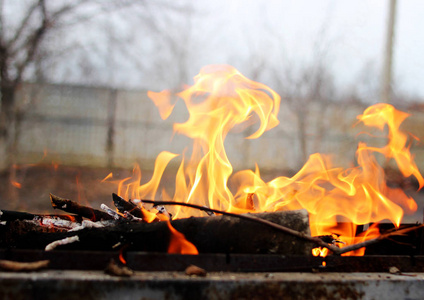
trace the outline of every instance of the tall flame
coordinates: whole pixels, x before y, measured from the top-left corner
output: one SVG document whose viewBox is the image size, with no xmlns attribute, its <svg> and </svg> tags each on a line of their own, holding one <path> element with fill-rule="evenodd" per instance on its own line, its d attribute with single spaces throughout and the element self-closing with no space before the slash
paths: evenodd
<svg viewBox="0 0 424 300">
<path fill-rule="evenodd" d="M 224 148 L 224 140 L 230 130 L 235 126 L 255 119 L 260 122 L 259 128 L 249 138 L 257 138 L 264 132 L 278 125 L 277 115 L 279 110 L 280 98 L 274 91 L 262 84 L 249 80 L 232 67 L 228 66 L 209 66 L 202 69 L 199 75 L 194 78 L 194 85 L 177 94 L 185 103 L 189 113 L 189 119 L 184 123 L 174 124 L 174 131 L 187 136 L 194 140 L 189 163 L 185 163 L 187 157 L 183 153 L 183 159 L 177 174 L 174 201 L 193 202 L 213 208 L 227 210 L 234 210 L 234 197 L 227 186 L 228 180 L 233 171 Z M 170 115 L 175 104 L 169 99 L 170 93 L 148 93 L 159 109 L 161 117 L 165 118 Z M 176 217 L 180 216 L 185 213 L 195 214 L 195 212 L 182 209 L 180 213 L 176 212 Z"/>
<path fill-rule="evenodd" d="M 186 149 L 181 155 L 181 162 L 177 172 L 175 183 L 174 201 L 189 202 L 217 209 L 235 212 L 290 210 L 303 208 L 308 210 L 312 235 L 336 235 L 347 245 L 371 238 L 379 232 L 374 228 L 359 236 L 355 236 L 357 225 L 379 222 L 386 219 L 399 227 L 404 211 L 413 213 L 417 208 L 416 202 L 401 190 L 387 186 L 383 167 L 378 162 L 374 154 L 383 154 L 387 160 L 393 159 L 404 176 L 413 176 L 418 180 L 420 188 L 424 185 L 424 180 L 415 163 L 409 149 L 408 136 L 398 128 L 408 115 L 387 104 L 379 104 L 369 107 L 357 120 L 365 125 L 383 131 L 388 128 L 387 145 L 380 148 L 368 146 L 365 142 L 359 142 L 356 154 L 356 167 L 345 169 L 333 165 L 329 156 L 318 154 L 311 155 L 303 167 L 292 177 L 278 177 L 268 182 L 261 180 L 259 169 L 240 171 L 234 174 L 224 147 L 224 140 L 231 129 L 242 124 L 249 127 L 255 122 L 259 123 L 257 130 L 247 138 L 259 138 L 264 132 L 273 128 L 279 124 L 277 117 L 280 105 L 280 96 L 265 85 L 249 80 L 232 67 L 226 65 L 205 67 L 194 79 L 194 84 L 176 95 L 184 101 L 190 115 L 186 122 L 174 124 L 174 132 L 188 136 L 193 140 L 192 149 Z M 152 179 L 144 185 L 139 184 L 141 176 L 140 169 L 136 168 L 135 177 L 123 180 L 119 187 L 119 194 L 127 198 L 156 198 L 161 177 L 168 163 L 178 155 L 163 151 L 157 158 Z M 148 94 L 158 108 L 162 118 L 166 119 L 171 115 L 176 103 L 170 91 L 163 91 L 159 93 L 149 92 Z M 170 208 L 174 217 L 184 217 L 203 214 L 186 208 Z M 238 189 L 234 193 L 228 188 L 229 182 L 238 184 Z M 163 192 L 163 198 L 170 199 L 167 193 Z M 363 249 L 353 254 L 359 255 L 363 253 Z"/>
</svg>

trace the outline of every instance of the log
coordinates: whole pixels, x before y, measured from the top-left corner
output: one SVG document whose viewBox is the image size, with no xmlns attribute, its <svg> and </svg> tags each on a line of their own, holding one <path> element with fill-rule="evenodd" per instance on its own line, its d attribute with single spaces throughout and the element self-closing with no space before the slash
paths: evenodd
<svg viewBox="0 0 424 300">
<path fill-rule="evenodd" d="M 54 195 L 50 193 L 51 204 L 54 209 L 60 209 L 66 212 L 78 215 L 85 218 L 92 220 L 90 221 L 112 220 L 113 217 L 106 213 L 102 211 L 91 208 L 92 207 L 83 206 L 71 200 L 62 198 Z"/>
<path fill-rule="evenodd" d="M 33 220 L 35 217 L 35 215 L 30 213 L 14 211 L 2 210 L 0 210 L 0 221 L 6 221 L 25 220 Z"/>
<path fill-rule="evenodd" d="M 251 253 L 295 255 L 310 255 L 315 244 L 281 232 L 270 227 L 247 220 L 224 216 L 212 216 L 210 217 L 193 217 L 185 219 L 178 219 L 171 222 L 172 226 L 180 232 L 184 234 L 187 239 L 195 245 L 200 253 Z M 167 252 L 170 236 L 170 232 L 166 222 L 144 223 L 133 223 L 125 221 L 116 221 L 116 225 L 103 228 L 86 228 L 82 230 L 73 232 L 59 232 L 49 233 L 32 231 L 19 235 L 8 234 L 9 240 L 6 240 L 0 235 L 0 247 L 11 247 L 21 249 L 44 249 L 46 245 L 58 240 L 77 235 L 80 242 L 60 246 L 56 249 L 104 251 L 116 251 L 116 245 L 128 246 L 125 251 Z M 308 218 L 306 210 L 294 211 L 253 214 L 253 215 L 290 228 L 310 236 Z M 9 226 L 11 231 L 13 226 Z"/>
<path fill-rule="evenodd" d="M 81 222 L 83 218 L 77 215 L 66 215 L 58 214 L 60 215 L 52 214 L 35 214 L 24 212 L 5 210 L 0 210 L 0 221 L 4 221 L 27 220 L 37 220 L 41 221 L 44 219 L 58 219 L 67 220 L 75 222 Z"/>
</svg>

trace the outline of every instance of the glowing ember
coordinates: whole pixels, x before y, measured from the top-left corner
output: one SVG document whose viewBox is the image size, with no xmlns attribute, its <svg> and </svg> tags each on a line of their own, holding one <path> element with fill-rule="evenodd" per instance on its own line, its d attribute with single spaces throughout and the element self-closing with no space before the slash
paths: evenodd
<svg viewBox="0 0 424 300">
<path fill-rule="evenodd" d="M 14 187 L 19 189 L 22 188 L 22 184 L 18 182 L 14 181 L 12 181 L 10 182 L 13 187 L 14 185 Z"/>
<path fill-rule="evenodd" d="M 362 115 L 358 116 L 358 123 L 384 131 L 387 127 L 387 145 L 380 148 L 370 146 L 363 142 L 359 142 L 356 154 L 356 167 L 345 169 L 333 165 L 328 155 L 312 154 L 299 172 L 292 177 L 279 177 L 269 182 L 265 182 L 261 179 L 259 170 L 244 170 L 234 174 L 224 148 L 224 141 L 229 131 L 234 127 L 243 124 L 247 127 L 259 122 L 257 130 L 247 138 L 258 138 L 266 131 L 278 126 L 277 116 L 280 104 L 280 98 L 273 90 L 262 84 L 247 79 L 231 66 L 207 66 L 194 79 L 194 84 L 176 95 L 186 103 L 189 114 L 188 120 L 184 123 L 174 124 L 174 132 L 188 136 L 194 141 L 191 149 L 186 149 L 181 155 L 181 163 L 176 175 L 174 201 L 188 202 L 212 208 L 234 212 L 291 210 L 305 208 L 309 213 L 312 236 L 338 235 L 341 247 L 375 237 L 378 233 L 378 229 L 374 227 L 359 236 L 355 236 L 357 225 L 380 222 L 386 218 L 398 227 L 405 212 L 411 213 L 417 209 L 416 203 L 401 190 L 387 186 L 383 167 L 377 161 L 375 154 L 383 154 L 386 160 L 393 159 L 404 176 L 414 176 L 418 181 L 420 188 L 424 185 L 424 180 L 416 166 L 409 151 L 408 136 L 398 128 L 408 115 L 387 104 L 377 104 L 366 109 Z M 144 185 L 140 185 L 141 174 L 140 169 L 136 166 L 133 178 L 127 178 L 119 183 L 118 194 L 125 198 L 152 199 L 157 198 L 158 188 L 163 173 L 168 163 L 179 155 L 168 152 L 161 152 L 157 158 L 152 179 Z M 159 93 L 149 92 L 149 96 L 158 108 L 162 118 L 166 119 L 171 115 L 175 104 L 171 92 L 164 91 Z M 175 217 L 185 217 L 204 214 L 191 209 L 170 207 L 170 213 Z M 230 191 L 228 186 L 229 181 L 240 183 L 236 191 Z M 326 256 L 327 249 L 314 249 L 314 255 Z M 363 255 L 364 249 L 349 253 L 353 255 Z M 172 198 L 163 190 L 162 199 Z"/>
</svg>

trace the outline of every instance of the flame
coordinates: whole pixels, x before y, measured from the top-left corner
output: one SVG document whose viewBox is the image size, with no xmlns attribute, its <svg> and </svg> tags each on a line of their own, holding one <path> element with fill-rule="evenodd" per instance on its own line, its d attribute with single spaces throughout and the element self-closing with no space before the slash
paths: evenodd
<svg viewBox="0 0 424 300">
<path fill-rule="evenodd" d="M 356 166 L 346 169 L 333 165 L 329 155 L 312 154 L 302 168 L 291 178 L 282 176 L 266 182 L 261 178 L 258 165 L 255 170 L 245 170 L 234 173 L 224 147 L 225 138 L 233 127 L 244 128 L 258 123 L 256 131 L 247 138 L 252 139 L 260 137 L 264 132 L 273 128 L 279 124 L 277 117 L 280 105 L 280 96 L 267 86 L 247 79 L 230 65 L 204 67 L 194 79 L 194 85 L 176 94 L 186 105 L 189 115 L 187 122 L 174 124 L 174 132 L 192 138 L 192 148 L 187 148 L 179 155 L 164 151 L 157 156 L 153 177 L 145 184 L 140 186 L 141 174 L 139 167 L 135 167 L 133 177 L 126 178 L 119 183 L 118 194 L 124 198 L 153 199 L 157 197 L 160 180 L 169 162 L 179 156 L 181 161 L 176 174 L 174 195 L 170 197 L 166 191 L 162 191 L 162 198 L 176 201 L 194 203 L 212 208 L 239 213 L 253 211 L 270 211 L 304 209 L 308 211 L 312 236 L 338 235 L 341 247 L 369 239 L 379 235 L 378 230 L 372 228 L 362 235 L 356 236 L 357 226 L 387 220 L 399 227 L 404 212 L 411 213 L 417 209 L 417 203 L 400 189 L 389 187 L 386 183 L 384 169 L 379 163 L 376 155 L 383 154 L 386 160 L 393 160 L 405 177 L 414 176 L 422 189 L 424 180 L 415 163 L 409 150 L 408 135 L 400 130 L 399 126 L 409 116 L 388 104 L 381 103 L 369 107 L 358 118 L 358 122 L 383 132 L 387 130 L 387 146 L 374 147 L 360 141 L 356 153 Z M 149 96 L 158 108 L 162 119 L 168 118 L 172 113 L 177 101 L 169 90 L 158 93 L 149 92 Z M 205 214 L 188 208 L 170 207 L 174 219 Z M 326 255 L 326 250 L 316 249 L 313 254 Z M 364 248 L 348 254 L 363 255 Z M 238 186 L 234 192 L 229 189 L 229 184 Z"/>
<path fill-rule="evenodd" d="M 106 182 L 107 180 L 112 178 L 113 177 L 113 173 L 111 171 L 105 178 L 100 181 L 102 182 Z"/>
<path fill-rule="evenodd" d="M 180 254 L 197 255 L 198 251 L 196 247 L 190 242 L 185 238 L 184 234 L 183 234 L 179 232 L 173 227 L 169 221 L 166 221 L 171 234 L 168 249 L 168 253 L 173 254 Z"/>
<path fill-rule="evenodd" d="M 127 263 L 127 262 L 124 256 L 124 252 L 126 249 L 127 247 L 128 249 L 128 245 L 125 245 L 120 249 L 119 254 L 119 260 L 122 264 L 126 265 Z"/>
<path fill-rule="evenodd" d="M 260 124 L 255 133 L 251 134 L 248 138 L 257 138 L 264 132 L 278 125 L 277 115 L 279 110 L 280 98 L 274 91 L 262 84 L 249 80 L 231 66 L 209 66 L 202 69 L 199 75 L 194 78 L 194 85 L 177 94 L 185 103 L 189 113 L 189 119 L 184 123 L 174 124 L 174 131 L 187 136 L 194 140 L 189 159 L 183 152 L 181 164 L 177 172 L 174 201 L 192 202 L 212 208 L 233 211 L 237 210 L 234 206 L 234 197 L 227 185 L 229 178 L 233 171 L 232 167 L 225 152 L 224 141 L 228 133 L 233 127 L 243 124 L 247 125 L 259 121 Z M 169 99 L 171 93 L 148 93 L 158 109 L 162 118 L 166 118 L 170 115 L 175 104 Z M 180 217 L 188 214 L 200 216 L 201 212 L 195 212 L 180 208 L 174 213 L 175 217 Z"/>
<path fill-rule="evenodd" d="M 16 181 L 11 180 L 13 181 L 9 182 L 12 183 L 10 184 L 16 188 L 21 189 L 22 188 L 22 184 Z"/>
</svg>

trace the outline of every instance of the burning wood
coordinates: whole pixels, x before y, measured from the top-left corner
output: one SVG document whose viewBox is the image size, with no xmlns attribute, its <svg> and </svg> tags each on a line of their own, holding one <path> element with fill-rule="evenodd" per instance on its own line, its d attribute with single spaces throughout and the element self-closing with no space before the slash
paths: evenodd
<svg viewBox="0 0 424 300">
<path fill-rule="evenodd" d="M 114 193 L 113 192 L 112 196 L 115 207 L 117 208 L 119 212 L 123 213 L 127 212 L 134 216 L 135 217 L 139 218 L 143 218 L 143 213 L 139 207 L 131 202 L 132 201 L 127 201 L 121 197 Z"/>
<path fill-rule="evenodd" d="M 141 203 L 141 200 L 137 199 L 131 200 L 126 200 L 114 193 L 113 192 L 112 196 L 115 207 L 117 208 L 119 212 L 124 214 L 128 212 L 129 217 L 134 216 L 133 220 L 136 220 L 141 219 L 149 223 L 155 221 L 159 221 L 159 219 L 155 214 L 151 213 L 144 208 Z M 140 206 L 136 205 L 140 203 Z"/>
<path fill-rule="evenodd" d="M 186 135 L 193 140 L 192 150 L 181 153 L 181 162 L 177 172 L 173 197 L 165 189 L 162 196 L 173 201 L 127 200 L 113 193 L 113 200 L 116 210 L 102 204 L 104 212 L 80 205 L 70 200 L 51 195 L 52 206 L 94 221 L 109 220 L 108 226 L 99 226 L 89 223 L 64 226 L 78 228 L 80 243 L 64 243 L 74 233 L 61 230 L 53 234 L 36 230 L 31 237 L 29 227 L 22 226 L 21 231 L 28 234 L 21 236 L 8 235 L 7 246 L 25 248 L 31 238 L 33 248 L 56 247 L 63 249 L 110 250 L 118 245 L 134 251 L 155 251 L 175 253 L 187 253 L 187 248 L 197 248 L 200 252 L 247 253 L 309 254 L 313 244 L 323 248 L 313 252 L 321 255 L 328 250 L 338 255 L 371 245 L 392 236 L 421 228 L 403 229 L 390 233 L 381 234 L 375 227 L 361 235 L 357 235 L 357 226 L 389 219 L 398 229 L 405 211 L 414 212 L 418 206 L 408 195 L 387 185 L 384 178 L 384 169 L 378 163 L 375 154 L 382 154 L 396 162 L 403 177 L 414 176 L 420 188 L 424 186 L 424 179 L 412 158 L 407 134 L 398 128 L 408 115 L 387 104 L 370 106 L 358 119 L 363 125 L 383 130 L 387 128 L 387 145 L 379 148 L 360 141 L 356 152 L 357 161 L 354 167 L 346 169 L 334 165 L 329 157 L 318 154 L 311 155 L 303 168 L 291 178 L 281 176 L 266 183 L 260 176 L 259 167 L 254 171 L 246 169 L 233 174 L 233 169 L 225 151 L 224 140 L 233 127 L 259 120 L 259 128 L 248 138 L 258 138 L 266 131 L 277 126 L 281 98 L 272 89 L 246 78 L 231 66 L 206 67 L 195 79 L 195 84 L 177 94 L 186 104 L 190 117 L 186 122 L 173 125 L 176 132 Z M 136 166 L 133 180 L 124 179 L 119 184 L 118 193 L 126 198 L 153 199 L 158 193 L 161 177 L 167 166 L 178 154 L 163 151 L 158 155 L 151 180 L 141 185 L 141 170 Z M 158 93 L 149 92 L 149 96 L 158 108 L 162 118 L 167 119 L 176 105 L 171 99 L 171 91 Z M 36 219 L 32 214 L 14 215 L 6 211 L 0 219 L 4 221 L 14 220 L 7 228 Z M 38 226 L 52 225 L 57 227 L 65 222 L 43 220 Z M 150 203 L 158 212 L 148 211 L 143 203 Z M 238 183 L 230 190 L 233 178 Z M 339 227 L 339 218 L 347 221 Z M 248 213 L 265 211 L 269 213 L 253 214 Z M 306 209 L 310 214 L 295 210 Z M 203 211 L 211 217 L 204 217 Z M 364 254 L 358 250 L 355 255 Z M 172 214 L 176 220 L 170 221 Z"/>
<path fill-rule="evenodd" d="M 122 218 L 124 217 L 122 216 L 118 213 L 110 208 L 106 205 L 105 204 L 101 204 L 101 209 L 103 210 L 114 219 L 117 220 L 121 219 Z"/>
<path fill-rule="evenodd" d="M 320 237 L 311 237 L 309 232 L 308 215 L 306 211 L 294 211 L 254 214 L 243 214 L 239 215 L 192 204 L 167 201 L 161 201 L 141 200 L 139 205 L 144 202 L 153 204 L 160 215 L 166 212 L 165 205 L 181 205 L 213 213 L 221 214 L 221 216 L 197 217 L 173 220 L 172 225 L 167 221 L 148 223 L 126 211 L 122 215 L 103 205 L 111 214 L 116 215 L 118 219 L 94 222 L 87 220 L 80 221 L 82 216 L 69 216 L 35 215 L 27 213 L 3 211 L 1 216 L 8 220 L 1 231 L 0 247 L 9 247 L 52 250 L 58 247 L 62 249 L 95 250 L 109 251 L 115 249 L 116 245 L 120 245 L 132 251 L 168 252 L 175 253 L 194 253 L 180 248 L 186 241 L 202 253 L 258 253 L 301 254 L 310 255 L 313 245 L 327 248 L 335 254 L 341 254 L 377 243 L 385 239 L 420 229 L 422 225 L 384 233 L 374 239 L 364 242 L 339 248 L 338 244 L 343 244 L 336 235 L 328 235 Z M 113 202 L 123 210 L 123 198 L 119 197 L 119 201 Z M 182 239 L 177 244 L 176 248 L 172 245 L 180 234 Z M 80 231 L 78 236 L 72 236 L 74 231 Z M 51 197 L 55 199 L 63 199 L 56 196 Z M 117 199 L 118 195 L 113 195 L 113 199 Z M 81 210 L 85 216 L 86 209 Z M 147 214 L 153 214 L 146 210 Z"/>
<path fill-rule="evenodd" d="M 76 214 L 80 216 L 91 220 L 92 221 L 109 220 L 114 219 L 110 215 L 104 212 L 88 207 L 80 205 L 77 203 L 68 199 L 61 198 L 52 194 L 50 194 L 51 203 L 53 208 L 62 210 L 69 213 Z"/>
<path fill-rule="evenodd" d="M 225 216 L 215 216 L 211 217 L 194 217 L 186 219 L 180 219 L 172 221 L 172 227 L 184 235 L 187 240 L 194 244 L 199 251 L 205 253 L 268 253 L 291 254 L 310 254 L 312 247 L 312 243 L 297 238 L 288 234 L 279 233 L 267 226 L 247 220 Z M 31 228 L 16 236 L 9 236 L 7 242 L 2 238 L 3 246 L 9 247 L 53 250 L 57 247 L 61 249 L 96 250 L 108 251 L 112 249 L 115 244 L 128 245 L 128 251 L 144 251 L 169 252 L 169 244 L 173 236 L 166 222 L 145 223 L 133 222 L 123 219 L 111 222 L 109 226 L 95 228 L 92 222 L 85 223 L 85 228 L 78 228 L 78 237 L 73 236 L 75 230 L 49 233 L 40 232 Z M 308 214 L 303 211 L 291 211 L 289 212 L 281 212 L 256 214 L 255 217 L 289 227 L 305 235 L 309 235 Z M 68 243 L 78 241 L 78 243 Z"/>
</svg>

